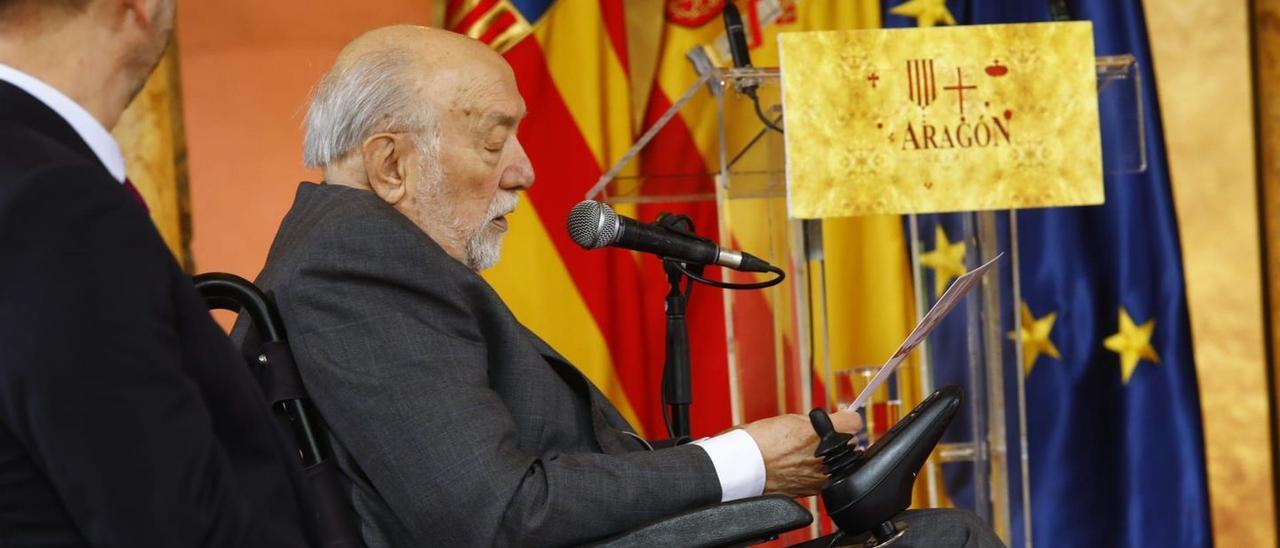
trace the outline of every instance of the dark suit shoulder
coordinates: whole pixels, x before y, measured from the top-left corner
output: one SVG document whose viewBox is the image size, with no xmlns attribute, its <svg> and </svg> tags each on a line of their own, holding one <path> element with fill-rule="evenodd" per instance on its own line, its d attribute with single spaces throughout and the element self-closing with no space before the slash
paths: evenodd
<svg viewBox="0 0 1280 548">
<path fill-rule="evenodd" d="M 137 260 L 163 249 L 163 245 L 146 215 L 141 213 L 138 205 L 119 182 L 107 175 L 101 166 L 85 162 L 61 164 L 46 164 L 33 168 L 18 176 L 0 176 L 0 241 L 37 246 L 56 246 L 48 251 L 87 253 L 115 257 L 122 268 L 129 268 L 126 257 Z M 169 257 L 167 251 L 158 257 Z"/>
<path fill-rule="evenodd" d="M 0 180 L 6 183 L 23 180 L 31 175 L 53 167 L 66 168 L 76 166 L 83 168 L 86 172 L 95 171 L 101 179 L 112 180 L 95 157 L 82 150 L 76 150 L 45 132 L 27 125 L 0 123 L 0 147 L 5 153 L 0 155 Z"/>
<path fill-rule="evenodd" d="M 293 205 L 283 220 L 272 247 L 273 254 L 288 254 L 300 249 L 332 245 L 336 242 L 354 238 L 387 237 L 412 240 L 421 234 L 413 224 L 369 191 L 329 184 L 301 183 L 298 189 Z"/>
<path fill-rule="evenodd" d="M 477 300 L 497 300 L 483 279 L 449 256 L 411 221 L 369 191 L 339 186 L 304 183 L 299 189 L 295 202 L 282 223 L 259 281 L 267 289 L 274 293 L 288 322 L 307 330 L 396 313 L 423 315 L 419 319 L 445 333 L 476 342 L 482 340 L 473 318 Z M 416 304 L 411 310 L 402 306 L 409 301 Z"/>
<path fill-rule="evenodd" d="M 285 221 L 289 228 L 304 227 L 312 232 L 313 240 L 317 242 L 330 242 L 354 239 L 389 238 L 385 251 L 406 254 L 420 254 L 426 257 L 448 259 L 448 255 L 413 222 L 370 191 L 330 184 L 304 184 L 299 189 L 294 205 Z M 461 264 L 453 260 L 454 266 L 441 262 L 440 267 L 456 266 L 465 270 Z"/>
</svg>

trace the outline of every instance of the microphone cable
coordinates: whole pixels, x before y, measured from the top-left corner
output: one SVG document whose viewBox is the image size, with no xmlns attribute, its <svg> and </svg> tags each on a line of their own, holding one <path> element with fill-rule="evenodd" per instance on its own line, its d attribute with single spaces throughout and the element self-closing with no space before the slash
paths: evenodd
<svg viewBox="0 0 1280 548">
<path fill-rule="evenodd" d="M 782 282 L 786 276 L 783 270 L 773 265 L 769 265 L 769 272 L 774 273 L 776 277 L 760 282 L 751 282 L 747 283 L 739 282 L 723 282 L 709 279 L 692 272 L 686 268 L 685 264 L 677 261 L 671 260 L 674 267 L 691 280 L 706 285 L 723 289 L 736 290 L 751 290 L 762 289 L 774 286 Z"/>
<path fill-rule="evenodd" d="M 685 263 L 678 260 L 659 256 L 665 264 L 670 264 L 683 275 L 692 281 L 716 288 L 732 290 L 754 290 L 767 288 L 780 284 L 787 276 L 781 268 L 768 264 L 768 272 L 775 274 L 773 278 L 758 282 L 726 282 L 714 280 L 705 277 L 699 272 L 692 272 Z M 694 232 L 692 219 L 686 215 L 681 214 L 661 213 L 657 219 L 656 224 L 691 237 L 709 241 Z"/>
<path fill-rule="evenodd" d="M 768 128 L 781 134 L 785 134 L 784 129 L 775 123 L 782 120 L 781 115 L 774 121 L 770 120 L 763 111 L 759 99 L 756 86 L 753 85 L 740 90 L 752 100 L 755 112 L 760 121 Z"/>
</svg>

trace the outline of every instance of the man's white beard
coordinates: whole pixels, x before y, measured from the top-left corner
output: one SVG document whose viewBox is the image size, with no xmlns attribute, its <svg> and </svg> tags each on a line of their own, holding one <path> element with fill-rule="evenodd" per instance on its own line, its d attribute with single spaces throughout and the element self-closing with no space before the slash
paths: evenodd
<svg viewBox="0 0 1280 548">
<path fill-rule="evenodd" d="M 502 241 L 505 231 L 494 226 L 491 221 L 501 216 L 511 213 L 515 208 L 518 201 L 518 195 L 513 192 L 498 189 L 486 213 L 484 223 L 473 232 L 466 242 L 466 265 L 476 271 L 487 269 L 495 265 L 500 260 Z"/>
<path fill-rule="evenodd" d="M 423 177 L 419 194 L 428 202 L 427 207 L 419 207 L 420 222 L 424 224 L 443 224 L 454 234 L 465 236 L 464 264 L 473 270 L 480 271 L 494 266 L 500 260 L 502 240 L 505 232 L 490 224 L 494 219 L 513 212 L 519 199 L 516 193 L 499 189 L 492 200 L 480 226 L 468 227 L 458 214 L 444 187 L 445 174 L 437 162 L 430 160 L 433 151 L 426 151 L 422 167 Z"/>
</svg>

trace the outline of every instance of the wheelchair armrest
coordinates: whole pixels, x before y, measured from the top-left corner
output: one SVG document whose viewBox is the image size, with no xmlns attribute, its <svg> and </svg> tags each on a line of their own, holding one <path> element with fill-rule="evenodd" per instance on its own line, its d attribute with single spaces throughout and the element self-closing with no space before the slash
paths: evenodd
<svg viewBox="0 0 1280 548">
<path fill-rule="evenodd" d="M 809 525 L 812 521 L 811 513 L 784 495 L 768 495 L 712 505 L 678 514 L 599 542 L 591 546 L 614 548 L 664 546 L 709 547 L 745 544 L 766 540 L 784 532 Z"/>
</svg>

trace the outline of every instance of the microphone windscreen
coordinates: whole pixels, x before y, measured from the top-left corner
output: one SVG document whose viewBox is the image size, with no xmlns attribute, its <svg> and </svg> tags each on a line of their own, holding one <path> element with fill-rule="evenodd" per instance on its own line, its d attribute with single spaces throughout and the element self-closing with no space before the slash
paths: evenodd
<svg viewBox="0 0 1280 548">
<path fill-rule="evenodd" d="M 609 206 L 602 202 L 590 200 L 584 200 L 572 208 L 567 219 L 567 228 L 572 240 L 580 246 L 586 249 L 595 249 L 607 246 L 615 242 L 617 238 L 620 224 L 616 212 Z"/>
</svg>

